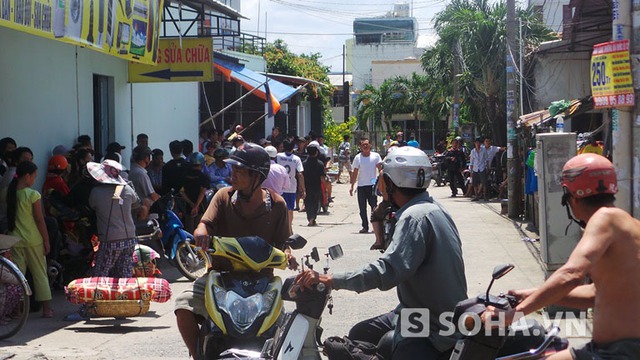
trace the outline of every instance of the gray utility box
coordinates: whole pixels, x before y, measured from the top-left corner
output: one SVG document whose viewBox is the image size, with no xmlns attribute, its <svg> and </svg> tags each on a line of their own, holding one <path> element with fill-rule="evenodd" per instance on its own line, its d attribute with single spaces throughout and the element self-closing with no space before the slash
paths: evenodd
<svg viewBox="0 0 640 360">
<path fill-rule="evenodd" d="M 562 168 L 566 161 L 575 156 L 577 152 L 575 133 L 546 133 L 536 135 L 536 147 L 535 168 L 538 178 L 539 203 L 538 207 L 540 219 L 541 253 L 547 272 L 547 277 L 566 262 L 581 236 L 581 228 L 572 221 L 565 236 L 565 231 L 570 222 L 565 209 L 561 204 L 563 193 L 561 182 Z"/>
</svg>

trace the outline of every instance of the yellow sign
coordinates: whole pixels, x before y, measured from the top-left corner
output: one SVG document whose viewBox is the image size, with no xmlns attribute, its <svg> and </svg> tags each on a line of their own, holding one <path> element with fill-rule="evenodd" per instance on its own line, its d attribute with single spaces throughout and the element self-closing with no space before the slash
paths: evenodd
<svg viewBox="0 0 640 360">
<path fill-rule="evenodd" d="M 146 82 L 213 81 L 213 59 L 212 38 L 162 38 L 158 48 L 157 66 L 153 66 L 135 63 L 129 63 L 129 82 L 135 83 Z"/>
<path fill-rule="evenodd" d="M 164 0 L 0 0 L 0 25 L 31 34 L 86 47 L 95 50 L 132 61 L 152 64 L 156 62 L 160 20 Z"/>
<path fill-rule="evenodd" d="M 595 106 L 597 108 L 625 107 L 634 105 L 634 91 L 629 52 L 629 40 L 622 40 L 594 45 L 591 61 L 591 88 Z"/>
</svg>

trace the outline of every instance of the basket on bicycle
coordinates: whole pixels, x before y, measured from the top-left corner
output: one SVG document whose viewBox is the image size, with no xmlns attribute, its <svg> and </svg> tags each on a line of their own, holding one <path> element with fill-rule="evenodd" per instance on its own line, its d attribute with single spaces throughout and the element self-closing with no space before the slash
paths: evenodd
<svg viewBox="0 0 640 360">
<path fill-rule="evenodd" d="M 93 317 L 132 317 L 141 316 L 148 312 L 150 304 L 150 300 L 97 300 L 87 303 L 86 312 Z"/>
</svg>

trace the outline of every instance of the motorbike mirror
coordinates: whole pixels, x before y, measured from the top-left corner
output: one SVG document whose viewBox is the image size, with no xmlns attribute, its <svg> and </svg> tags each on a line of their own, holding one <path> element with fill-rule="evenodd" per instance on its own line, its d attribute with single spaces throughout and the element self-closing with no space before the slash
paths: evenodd
<svg viewBox="0 0 640 360">
<path fill-rule="evenodd" d="M 316 262 L 318 262 L 320 259 L 318 251 L 316 247 L 313 247 L 310 255 L 312 259 Z"/>
<path fill-rule="evenodd" d="M 340 244 L 338 244 L 328 248 L 329 255 L 333 261 L 334 260 L 341 258 L 343 255 L 343 251 Z"/>
<path fill-rule="evenodd" d="M 298 234 L 292 234 L 284 243 L 292 249 L 296 250 L 301 249 L 306 245 L 307 241 L 307 240 L 300 235 Z"/>
<path fill-rule="evenodd" d="M 515 266 L 512 264 L 504 264 L 500 265 L 497 265 L 494 269 L 492 275 L 492 279 L 487 289 L 485 296 L 485 303 L 488 303 L 489 301 L 490 290 L 495 280 L 499 279 L 511 271 Z"/>
<path fill-rule="evenodd" d="M 506 264 L 497 265 L 493 270 L 492 277 L 495 280 L 499 279 L 508 273 L 515 267 L 513 264 L 508 263 Z"/>
</svg>

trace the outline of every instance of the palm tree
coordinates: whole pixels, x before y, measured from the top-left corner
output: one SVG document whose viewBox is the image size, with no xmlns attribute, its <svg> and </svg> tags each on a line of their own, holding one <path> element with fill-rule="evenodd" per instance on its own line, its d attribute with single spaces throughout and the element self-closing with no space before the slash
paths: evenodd
<svg viewBox="0 0 640 360">
<path fill-rule="evenodd" d="M 440 39 L 433 49 L 424 53 L 421 59 L 426 73 L 436 70 L 441 76 L 451 72 L 453 61 L 457 62 L 461 71 L 457 76 L 461 96 L 464 100 L 461 111 L 466 117 L 465 121 L 475 123 L 480 131 L 486 134 L 492 134 L 497 141 L 506 141 L 506 81 L 505 77 L 506 29 L 506 4 L 501 1 L 492 5 L 486 0 L 454 0 L 435 17 L 435 27 Z M 534 48 L 541 42 L 552 38 L 550 31 L 540 24 L 532 10 L 520 10 L 519 15 L 528 24 L 526 40 L 530 49 Z M 441 88 L 446 88 L 447 82 L 452 83 L 453 75 L 449 77 L 437 77 Z M 511 49 L 515 56 L 518 49 Z"/>
</svg>

